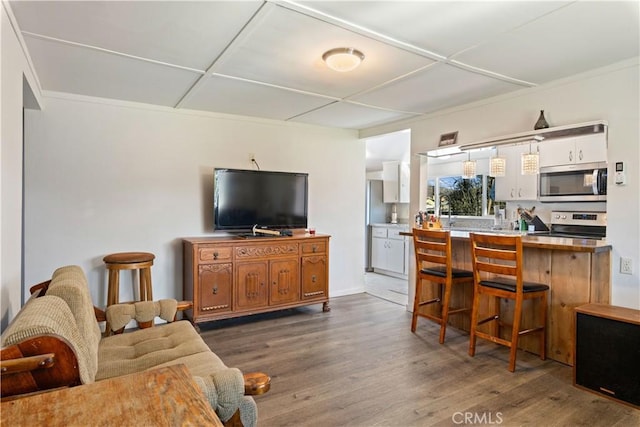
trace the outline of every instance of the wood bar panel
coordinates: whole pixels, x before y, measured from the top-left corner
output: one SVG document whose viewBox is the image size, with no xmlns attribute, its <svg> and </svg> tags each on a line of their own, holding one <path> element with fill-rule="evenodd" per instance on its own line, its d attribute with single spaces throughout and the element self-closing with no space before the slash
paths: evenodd
<svg viewBox="0 0 640 427">
<path fill-rule="evenodd" d="M 523 236 L 524 280 L 550 285 L 547 320 L 547 357 L 565 364 L 574 365 L 574 353 L 575 327 L 573 319 L 575 307 L 589 303 L 610 303 L 610 256 L 611 246 L 602 241 L 593 241 L 582 239 L 567 239 L 542 236 Z M 471 269 L 471 254 L 468 233 L 460 232 L 452 233 L 454 267 L 458 268 Z M 539 311 L 535 305 L 540 301 L 527 301 L 524 307 L 523 328 L 540 324 Z M 472 299 L 472 287 L 453 287 L 452 306 L 470 306 Z M 538 336 L 525 336 L 520 339 L 519 347 L 534 353 L 538 352 Z M 502 317 L 507 323 L 512 321 L 514 305 L 513 301 L 502 301 L 499 308 Z M 469 315 L 452 316 L 450 322 L 451 326 L 468 331 L 470 326 Z M 494 313 L 495 301 L 486 299 L 480 307 L 481 313 Z M 508 338 L 509 331 L 505 330 L 500 332 L 504 338 Z M 430 295 L 435 295 L 431 287 L 425 287 Z M 440 307 L 431 306 L 428 310 L 436 310 Z"/>
</svg>

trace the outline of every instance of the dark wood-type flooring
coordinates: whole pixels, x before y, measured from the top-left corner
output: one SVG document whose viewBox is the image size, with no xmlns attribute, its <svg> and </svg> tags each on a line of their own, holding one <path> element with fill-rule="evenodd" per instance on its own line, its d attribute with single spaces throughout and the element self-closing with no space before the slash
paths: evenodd
<svg viewBox="0 0 640 427">
<path fill-rule="evenodd" d="M 227 366 L 238 367 L 244 372 L 263 371 L 272 377 L 271 391 L 257 397 L 259 426 L 442 426 L 465 425 L 540 426 L 640 426 L 640 411 L 572 386 L 572 368 L 550 360 L 542 361 L 535 355 L 519 351 L 515 374 L 507 371 L 508 349 L 479 339 L 475 358 L 468 357 L 468 334 L 449 328 L 445 345 L 438 344 L 438 325 L 421 318 L 415 335 L 410 332 L 411 315 L 404 307 L 367 294 L 331 298 L 331 312 L 323 313 L 318 305 L 237 319 L 200 324 L 201 335 L 214 352 L 222 358 Z"/>
</svg>

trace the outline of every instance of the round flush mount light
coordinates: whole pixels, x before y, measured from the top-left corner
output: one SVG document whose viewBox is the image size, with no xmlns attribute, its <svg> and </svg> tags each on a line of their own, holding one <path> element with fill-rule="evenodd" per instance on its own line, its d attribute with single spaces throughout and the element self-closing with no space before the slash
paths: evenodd
<svg viewBox="0 0 640 427">
<path fill-rule="evenodd" d="M 322 58 L 329 68 L 339 72 L 348 72 L 357 68 L 364 59 L 364 54 L 356 49 L 352 48 L 343 47 L 341 48 L 335 48 L 328 51 L 323 54 Z"/>
</svg>

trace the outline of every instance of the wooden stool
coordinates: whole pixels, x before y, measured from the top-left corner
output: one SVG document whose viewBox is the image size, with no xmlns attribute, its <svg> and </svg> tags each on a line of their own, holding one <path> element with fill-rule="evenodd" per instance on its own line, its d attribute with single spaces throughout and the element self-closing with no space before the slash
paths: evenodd
<svg viewBox="0 0 640 427">
<path fill-rule="evenodd" d="M 471 286 L 473 282 L 473 273 L 468 270 L 453 268 L 453 261 L 450 231 L 435 229 L 423 229 L 413 228 L 414 249 L 416 260 L 416 282 L 411 329 L 412 333 L 416 331 L 418 317 L 423 317 L 434 321 L 440 325 L 439 343 L 443 344 L 445 340 L 446 329 L 450 315 L 466 313 L 471 310 L 467 307 L 461 307 L 453 308 L 449 306 L 453 287 L 467 284 Z M 425 281 L 437 285 L 436 295 L 424 301 L 423 290 Z M 440 304 L 440 310 L 438 315 L 420 311 L 420 307 L 435 303 Z"/>
<path fill-rule="evenodd" d="M 107 306 L 119 303 L 119 280 L 120 270 L 139 270 L 139 279 L 140 301 L 153 301 L 152 293 L 151 268 L 155 255 L 151 253 L 141 252 L 124 252 L 122 253 L 116 253 L 105 256 L 103 259 L 109 272 L 107 302 Z M 105 331 L 106 335 L 110 334 L 109 324 L 107 322 Z"/>
<path fill-rule="evenodd" d="M 539 334 L 539 352 L 541 360 L 545 360 L 546 350 L 547 293 L 550 287 L 544 284 L 523 281 L 523 269 L 522 240 L 520 235 L 494 235 L 470 233 L 472 260 L 474 275 L 474 296 L 472 310 L 470 334 L 469 355 L 474 357 L 477 337 L 511 348 L 508 371 L 515 372 L 519 336 L 533 333 Z M 539 326 L 528 326 L 523 331 L 521 324 L 523 317 L 523 301 L 539 299 L 539 315 L 531 314 L 526 316 L 537 320 Z M 504 322 L 500 312 L 500 298 L 514 301 L 513 320 L 511 326 Z M 479 319 L 481 303 L 480 298 L 484 295 L 494 299 L 493 311 L 487 318 Z M 511 332 L 505 339 L 500 332 L 501 326 L 510 326 Z M 481 325 L 490 321 L 492 327 L 488 332 L 477 328 Z"/>
</svg>

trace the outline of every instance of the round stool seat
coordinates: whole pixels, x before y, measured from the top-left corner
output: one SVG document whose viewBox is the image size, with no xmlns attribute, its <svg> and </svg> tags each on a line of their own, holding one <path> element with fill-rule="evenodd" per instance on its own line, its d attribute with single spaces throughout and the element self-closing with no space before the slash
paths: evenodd
<svg viewBox="0 0 640 427">
<path fill-rule="evenodd" d="M 141 263 L 153 261 L 155 259 L 155 255 L 151 253 L 145 252 L 124 252 L 118 253 L 110 254 L 104 257 L 103 261 L 108 264 L 122 264 Z"/>
<path fill-rule="evenodd" d="M 139 296 L 140 301 L 152 301 L 151 267 L 155 258 L 154 254 L 146 252 L 122 252 L 106 255 L 103 259 L 109 272 L 107 298 L 107 306 L 119 303 L 119 275 L 121 270 L 139 270 Z M 108 322 L 107 322 L 105 334 L 109 335 L 110 331 Z"/>
</svg>

